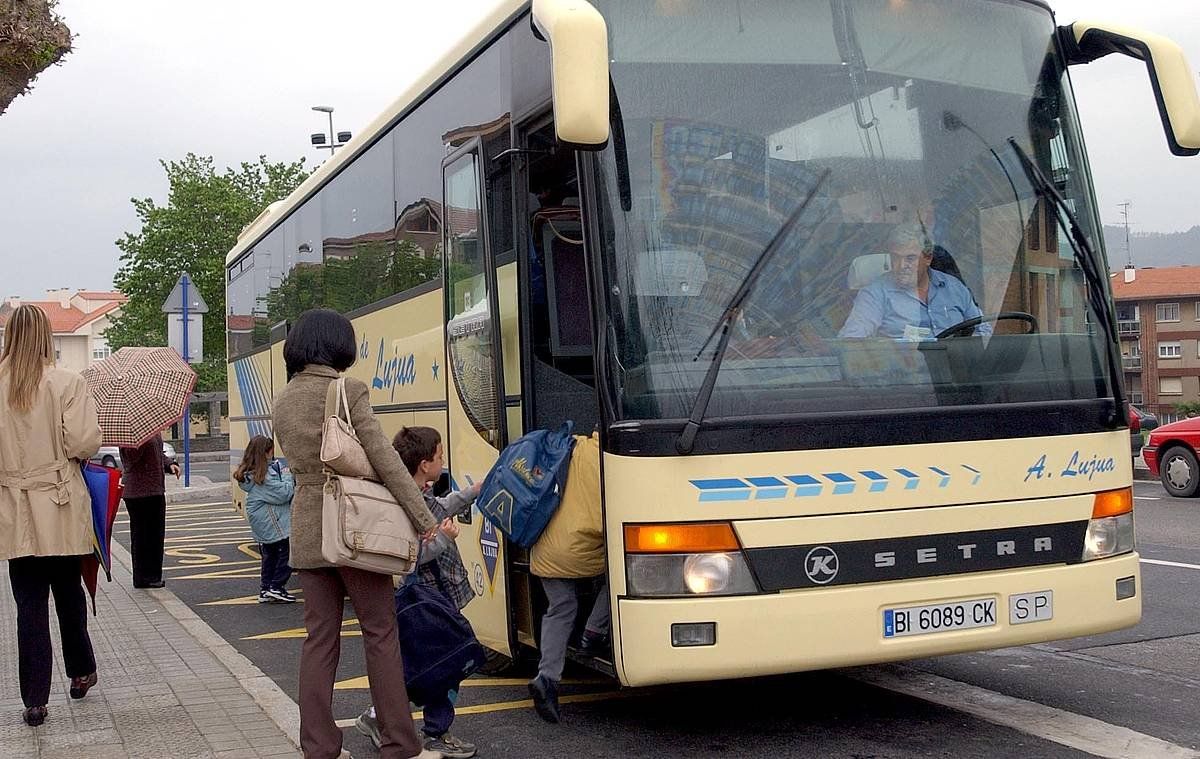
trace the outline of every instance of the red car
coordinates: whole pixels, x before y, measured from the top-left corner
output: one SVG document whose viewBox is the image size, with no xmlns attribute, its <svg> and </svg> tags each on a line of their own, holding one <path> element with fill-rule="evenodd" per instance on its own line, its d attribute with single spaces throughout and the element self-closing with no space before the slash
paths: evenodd
<svg viewBox="0 0 1200 759">
<path fill-rule="evenodd" d="M 1200 417 L 1187 419 L 1157 427 L 1150 434 L 1149 441 L 1142 451 L 1143 459 L 1153 474 L 1158 475 L 1165 489 L 1174 497 L 1194 497 L 1200 489 L 1200 466 L 1197 459 L 1197 452 L 1200 448 Z"/>
</svg>

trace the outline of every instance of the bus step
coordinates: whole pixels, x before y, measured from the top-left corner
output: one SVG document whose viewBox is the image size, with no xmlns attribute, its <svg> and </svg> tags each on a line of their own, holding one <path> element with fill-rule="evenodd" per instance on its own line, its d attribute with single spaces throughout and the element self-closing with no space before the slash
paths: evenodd
<svg viewBox="0 0 1200 759">
<path fill-rule="evenodd" d="M 604 658 L 595 657 L 584 654 L 572 647 L 568 648 L 567 657 L 570 661 L 593 670 L 610 677 L 616 678 L 616 672 L 612 662 Z"/>
</svg>

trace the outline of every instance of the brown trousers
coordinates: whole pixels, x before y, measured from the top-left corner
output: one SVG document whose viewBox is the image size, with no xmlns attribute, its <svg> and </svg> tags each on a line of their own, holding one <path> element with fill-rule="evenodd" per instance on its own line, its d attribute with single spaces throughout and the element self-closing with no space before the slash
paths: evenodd
<svg viewBox="0 0 1200 759">
<path fill-rule="evenodd" d="M 396 625 L 391 576 L 345 567 L 333 569 L 300 570 L 299 575 L 304 594 L 304 617 L 307 636 L 302 648 L 299 684 L 300 728 L 301 747 L 306 759 L 337 759 L 341 750 L 343 734 L 336 725 L 332 710 L 333 689 L 340 653 L 344 598 L 348 593 L 360 624 L 372 701 L 375 706 L 382 739 L 381 759 L 408 759 L 421 753 L 422 747 L 411 716 Z"/>
</svg>

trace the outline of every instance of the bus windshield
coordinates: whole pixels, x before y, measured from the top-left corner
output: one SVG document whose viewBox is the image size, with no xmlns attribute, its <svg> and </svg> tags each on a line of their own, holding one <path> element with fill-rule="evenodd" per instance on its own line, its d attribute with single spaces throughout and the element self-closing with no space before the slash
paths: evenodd
<svg viewBox="0 0 1200 759">
<path fill-rule="evenodd" d="M 735 4 L 688 0 L 598 0 L 609 28 L 613 95 L 613 137 L 597 164 L 599 248 L 606 315 L 605 364 L 615 414 L 622 420 L 682 420 L 691 412 L 718 340 L 708 338 L 760 255 L 815 187 L 815 194 L 774 248 L 730 322 L 728 343 L 705 415 L 706 420 L 820 413 L 851 413 L 1071 402 L 1114 405 L 1109 339 L 1082 268 L 1107 271 L 1104 260 L 1079 260 L 1052 204 L 1022 159 L 1028 156 L 1061 194 L 1095 252 L 1101 250 L 1092 192 L 1070 87 L 1056 44 L 1053 17 L 1041 4 L 995 0 L 743 0 Z"/>
</svg>

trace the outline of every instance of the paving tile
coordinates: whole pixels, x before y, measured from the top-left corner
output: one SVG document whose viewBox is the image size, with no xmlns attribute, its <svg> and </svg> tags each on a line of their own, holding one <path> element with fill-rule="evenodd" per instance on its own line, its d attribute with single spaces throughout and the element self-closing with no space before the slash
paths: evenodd
<svg viewBox="0 0 1200 759">
<path fill-rule="evenodd" d="M 101 583 L 96 616 L 89 616 L 88 623 L 98 664 L 99 684 L 80 702 L 67 698 L 69 680 L 59 668 L 54 673 L 47 723 L 33 730 L 20 721 L 23 706 L 18 695 L 14 605 L 0 600 L 0 758 L 43 759 L 202 759 L 258 759 L 262 757 L 299 757 L 298 751 L 229 670 L 150 594 L 130 589 L 127 571 L 115 564 L 113 583 Z M 0 589 L 8 585 L 7 564 L 0 562 Z M 61 650 L 56 625 L 50 625 L 56 652 Z"/>
</svg>

